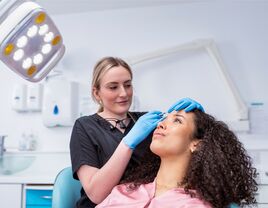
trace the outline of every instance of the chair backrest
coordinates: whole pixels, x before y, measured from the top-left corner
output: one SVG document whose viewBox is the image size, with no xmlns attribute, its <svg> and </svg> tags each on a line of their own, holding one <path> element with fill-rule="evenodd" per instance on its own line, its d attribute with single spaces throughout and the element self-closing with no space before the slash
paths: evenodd
<svg viewBox="0 0 268 208">
<path fill-rule="evenodd" d="M 229 205 L 229 208 L 239 208 L 239 206 L 237 204 L 233 203 Z"/>
<path fill-rule="evenodd" d="M 52 208 L 74 208 L 76 202 L 80 197 L 81 183 L 77 180 L 73 179 L 71 167 L 67 167 L 60 171 L 56 177 L 54 184 L 52 198 Z"/>
</svg>

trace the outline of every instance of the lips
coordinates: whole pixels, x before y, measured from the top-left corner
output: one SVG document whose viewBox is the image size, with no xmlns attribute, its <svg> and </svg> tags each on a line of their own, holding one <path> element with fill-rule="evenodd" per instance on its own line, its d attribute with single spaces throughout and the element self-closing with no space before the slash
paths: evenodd
<svg viewBox="0 0 268 208">
<path fill-rule="evenodd" d="M 120 105 L 124 105 L 129 103 L 129 101 L 127 100 L 126 101 L 122 101 L 116 102 Z"/>
<path fill-rule="evenodd" d="M 161 137 L 165 136 L 165 134 L 161 132 L 157 131 L 156 130 L 153 134 L 153 137 Z"/>
</svg>

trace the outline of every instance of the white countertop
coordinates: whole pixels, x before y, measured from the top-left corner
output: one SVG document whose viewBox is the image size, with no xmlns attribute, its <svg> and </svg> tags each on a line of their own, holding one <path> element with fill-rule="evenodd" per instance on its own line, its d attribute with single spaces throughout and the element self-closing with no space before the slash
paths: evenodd
<svg viewBox="0 0 268 208">
<path fill-rule="evenodd" d="M 10 175 L 6 175 L 0 174 L 0 183 L 6 183 L 11 184 L 9 183 L 32 184 L 53 184 L 56 176 L 63 168 L 71 166 L 70 157 L 70 152 L 11 152 L 7 152 L 6 155 L 30 155 L 36 157 L 32 163 L 28 168 L 24 170 Z"/>
</svg>

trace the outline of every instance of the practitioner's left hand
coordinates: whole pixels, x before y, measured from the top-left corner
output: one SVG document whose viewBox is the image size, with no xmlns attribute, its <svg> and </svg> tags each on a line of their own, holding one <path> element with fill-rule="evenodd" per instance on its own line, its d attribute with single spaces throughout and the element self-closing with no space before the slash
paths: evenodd
<svg viewBox="0 0 268 208">
<path fill-rule="evenodd" d="M 201 104 L 200 104 L 194 100 L 193 100 L 189 98 L 184 98 L 180 100 L 174 104 L 168 109 L 168 113 L 169 113 L 175 110 L 175 111 L 179 111 L 184 109 L 185 112 L 189 112 L 195 109 L 202 110 L 200 111 L 204 112 L 204 110 Z"/>
</svg>

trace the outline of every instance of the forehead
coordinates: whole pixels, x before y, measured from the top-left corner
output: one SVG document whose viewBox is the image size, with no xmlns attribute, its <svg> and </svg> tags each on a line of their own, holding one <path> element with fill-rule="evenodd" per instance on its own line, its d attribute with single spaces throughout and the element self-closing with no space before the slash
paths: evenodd
<svg viewBox="0 0 268 208">
<path fill-rule="evenodd" d="M 100 79 L 101 83 L 118 82 L 124 82 L 128 80 L 131 80 L 131 75 L 127 69 L 121 66 L 117 66 L 109 69 L 105 72 L 104 73 Z"/>
<path fill-rule="evenodd" d="M 187 121 L 192 122 L 194 118 L 194 113 L 190 112 L 187 112 L 187 113 L 183 110 L 179 110 L 181 111 L 174 111 L 168 114 L 167 113 L 167 117 L 179 117 Z"/>
</svg>

